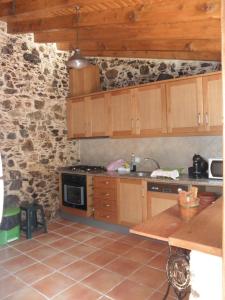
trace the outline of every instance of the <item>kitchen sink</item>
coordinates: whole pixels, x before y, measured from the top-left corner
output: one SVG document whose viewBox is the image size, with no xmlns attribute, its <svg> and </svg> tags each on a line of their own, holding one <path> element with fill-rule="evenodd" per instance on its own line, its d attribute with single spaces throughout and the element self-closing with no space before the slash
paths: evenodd
<svg viewBox="0 0 225 300">
<path fill-rule="evenodd" d="M 137 172 L 132 172 L 128 175 L 130 176 L 135 177 L 150 177 L 151 176 L 151 172 L 143 171 L 139 171 Z"/>
</svg>

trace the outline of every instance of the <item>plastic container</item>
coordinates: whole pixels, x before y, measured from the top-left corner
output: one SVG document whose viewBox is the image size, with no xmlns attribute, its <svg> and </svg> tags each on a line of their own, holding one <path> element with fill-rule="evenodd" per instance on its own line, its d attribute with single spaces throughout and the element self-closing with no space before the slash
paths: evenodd
<svg viewBox="0 0 225 300">
<path fill-rule="evenodd" d="M 4 211 L 3 216 L 2 222 L 0 226 L 0 245 L 4 245 L 12 241 L 19 239 L 20 235 L 20 208 L 9 208 Z"/>
</svg>

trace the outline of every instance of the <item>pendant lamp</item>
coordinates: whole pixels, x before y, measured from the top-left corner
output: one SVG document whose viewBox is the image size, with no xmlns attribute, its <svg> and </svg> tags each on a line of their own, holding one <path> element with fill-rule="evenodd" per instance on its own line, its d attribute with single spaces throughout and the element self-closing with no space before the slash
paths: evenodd
<svg viewBox="0 0 225 300">
<path fill-rule="evenodd" d="M 80 7 L 78 6 L 76 6 L 76 23 L 77 21 L 76 42 L 77 47 L 78 48 L 74 49 L 74 53 L 69 59 L 66 64 L 68 68 L 81 69 L 86 67 L 90 64 L 87 59 L 82 56 L 79 47 L 79 27 L 80 11 Z"/>
</svg>

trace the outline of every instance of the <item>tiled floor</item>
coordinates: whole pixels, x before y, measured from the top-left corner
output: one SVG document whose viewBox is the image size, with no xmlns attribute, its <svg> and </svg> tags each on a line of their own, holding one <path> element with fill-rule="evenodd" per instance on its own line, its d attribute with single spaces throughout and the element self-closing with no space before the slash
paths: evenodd
<svg viewBox="0 0 225 300">
<path fill-rule="evenodd" d="M 98 299 L 105 300 L 109 299 L 124 300 L 162 300 L 167 286 L 166 281 L 165 267 L 167 255 L 167 244 L 131 235 L 127 235 L 111 232 L 61 219 L 48 225 L 48 234 L 37 235 L 31 240 L 22 239 L 0 248 L 0 299 L 14 300 L 42 300 L 46 299 L 63 300 L 91 300 Z M 172 290 L 168 299 L 175 299 Z"/>
</svg>

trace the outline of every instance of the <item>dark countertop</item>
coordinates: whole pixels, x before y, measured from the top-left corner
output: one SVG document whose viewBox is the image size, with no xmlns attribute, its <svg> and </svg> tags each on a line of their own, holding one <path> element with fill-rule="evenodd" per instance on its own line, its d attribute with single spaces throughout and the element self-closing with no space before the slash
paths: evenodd
<svg viewBox="0 0 225 300">
<path fill-rule="evenodd" d="M 206 178 L 202 179 L 193 179 L 188 177 L 188 175 L 182 175 L 178 178 L 176 180 L 164 178 L 152 178 L 148 176 L 139 176 L 134 173 L 122 174 L 121 174 L 117 172 L 82 172 L 72 171 L 68 170 L 65 166 L 65 168 L 59 168 L 58 171 L 60 173 L 78 174 L 82 175 L 101 176 L 113 177 L 120 178 L 137 179 L 141 179 L 145 180 L 149 182 L 168 183 L 175 184 L 175 183 L 192 185 L 203 186 L 207 186 L 222 187 L 223 185 L 223 180 L 209 179 Z"/>
</svg>

